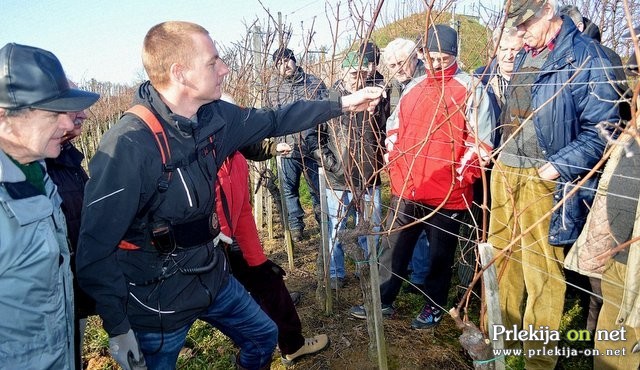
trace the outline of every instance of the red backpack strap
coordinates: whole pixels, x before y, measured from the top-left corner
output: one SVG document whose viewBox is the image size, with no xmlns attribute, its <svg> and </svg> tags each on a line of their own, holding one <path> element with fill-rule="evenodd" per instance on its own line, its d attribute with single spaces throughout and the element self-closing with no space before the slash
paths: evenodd
<svg viewBox="0 0 640 370">
<path fill-rule="evenodd" d="M 169 144 L 163 127 L 153 112 L 148 108 L 139 104 L 132 107 L 124 113 L 130 113 L 135 115 L 141 119 L 153 133 L 157 144 L 161 154 L 163 166 L 167 164 L 171 158 L 171 154 Z"/>
</svg>

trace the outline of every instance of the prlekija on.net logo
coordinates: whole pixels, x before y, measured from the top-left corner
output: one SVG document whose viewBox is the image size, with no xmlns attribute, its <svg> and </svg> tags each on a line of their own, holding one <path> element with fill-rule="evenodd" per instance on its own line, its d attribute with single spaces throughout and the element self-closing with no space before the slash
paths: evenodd
<svg viewBox="0 0 640 370">
<path fill-rule="evenodd" d="M 520 329 L 514 324 L 510 329 L 503 325 L 492 325 L 493 329 L 490 340 L 495 341 L 501 338 L 506 341 L 540 341 L 545 345 L 551 342 L 559 342 L 562 338 L 559 330 L 551 329 L 547 326 L 539 326 L 537 329 L 530 325 L 526 328 Z M 626 329 L 622 327 L 618 330 L 596 330 L 594 334 L 585 329 L 581 330 L 572 329 L 567 331 L 563 338 L 571 342 L 580 341 L 589 341 L 593 340 L 600 341 L 626 341 Z"/>
</svg>

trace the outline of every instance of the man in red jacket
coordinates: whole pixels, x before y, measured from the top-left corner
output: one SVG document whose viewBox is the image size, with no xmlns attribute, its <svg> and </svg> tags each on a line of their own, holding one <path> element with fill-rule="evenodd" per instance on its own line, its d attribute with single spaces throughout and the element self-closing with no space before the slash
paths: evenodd
<svg viewBox="0 0 640 370">
<path fill-rule="evenodd" d="M 289 365 L 301 356 L 316 353 L 326 348 L 330 341 L 325 333 L 305 339 L 302 334 L 301 323 L 290 295 L 283 280 L 284 270 L 265 256 L 254 220 L 249 197 L 248 179 L 249 175 L 247 161 L 239 151 L 227 158 L 218 171 L 218 180 L 216 184 L 216 211 L 219 217 L 221 232 L 230 236 L 235 242 L 229 247 L 228 254 L 232 273 L 236 278 L 250 293 L 269 317 L 275 322 L 278 328 L 278 344 L 282 357 L 283 364 Z M 263 160 L 269 158 L 273 153 L 268 154 L 260 153 L 261 157 L 256 159 Z"/>
<path fill-rule="evenodd" d="M 459 69 L 457 62 L 457 32 L 446 25 L 435 25 L 429 29 L 426 45 L 430 61 L 426 75 L 414 79 L 406 88 L 394 112 L 387 122 L 387 145 L 392 198 L 387 227 L 391 232 L 388 238 L 383 238 L 380 260 L 381 299 L 384 316 L 394 312 L 392 304 L 398 294 L 416 243 L 422 231 L 426 232 L 430 248 L 429 264 L 422 288 L 427 297 L 424 307 L 412 324 L 415 329 L 431 328 L 439 324 L 445 310 L 459 230 L 473 199 L 473 183 L 482 173 L 482 163 L 486 160 L 491 149 L 490 138 L 493 116 L 490 112 L 490 102 L 480 82 Z M 354 317 L 366 318 L 363 306 L 356 306 L 350 311 Z"/>
</svg>

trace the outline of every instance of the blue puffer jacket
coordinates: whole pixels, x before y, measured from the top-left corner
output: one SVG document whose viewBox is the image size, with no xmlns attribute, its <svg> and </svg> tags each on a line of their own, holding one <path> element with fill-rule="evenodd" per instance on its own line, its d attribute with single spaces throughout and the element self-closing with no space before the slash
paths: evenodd
<svg viewBox="0 0 640 370">
<path fill-rule="evenodd" d="M 608 81 L 614 79 L 609 61 L 601 50 L 599 44 L 581 34 L 576 28 L 570 19 L 563 16 L 563 23 L 555 44 L 532 87 L 532 108 L 539 111 L 532 116 L 540 146 L 546 158 L 560 174 L 554 196 L 556 203 L 572 190 L 573 185 L 586 175 L 602 157 L 607 140 L 600 136 L 597 125 L 601 122 L 617 124 L 619 120 L 618 109 L 614 102 L 618 99 L 618 95 Z M 597 187 L 598 178 L 594 175 L 552 215 L 549 233 L 549 242 L 553 245 L 572 244 L 580 233 L 585 221 Z M 517 72 L 522 64 L 525 53 L 524 49 L 516 56 L 515 71 Z"/>
</svg>

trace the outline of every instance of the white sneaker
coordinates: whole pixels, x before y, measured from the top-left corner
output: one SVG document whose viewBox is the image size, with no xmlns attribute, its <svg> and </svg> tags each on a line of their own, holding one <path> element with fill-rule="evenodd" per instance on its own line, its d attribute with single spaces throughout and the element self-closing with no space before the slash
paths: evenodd
<svg viewBox="0 0 640 370">
<path fill-rule="evenodd" d="M 312 354 L 316 353 L 324 349 L 328 346 L 329 342 L 329 337 L 325 334 L 321 334 L 315 336 L 311 338 L 305 338 L 305 342 L 303 346 L 297 351 L 295 353 L 282 356 L 281 359 L 283 365 L 288 366 L 292 365 L 295 360 L 305 355 Z"/>
</svg>

